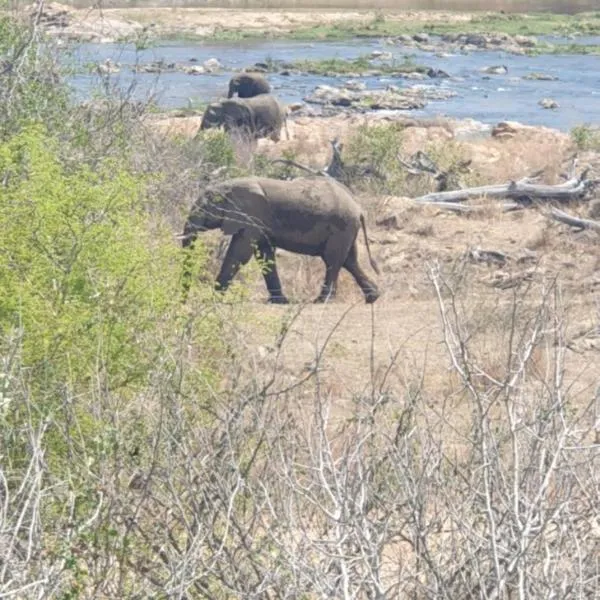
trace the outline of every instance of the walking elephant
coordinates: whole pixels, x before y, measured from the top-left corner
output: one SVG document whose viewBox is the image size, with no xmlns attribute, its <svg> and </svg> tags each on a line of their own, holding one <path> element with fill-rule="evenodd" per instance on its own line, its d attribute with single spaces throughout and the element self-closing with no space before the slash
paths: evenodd
<svg viewBox="0 0 600 600">
<path fill-rule="evenodd" d="M 274 96 L 267 94 L 263 94 L 250 98 L 235 98 L 211 104 L 206 109 L 201 124 L 201 130 L 223 126 L 227 132 L 236 131 L 244 133 L 254 140 L 263 137 L 269 137 L 276 142 L 280 140 L 281 129 L 286 119 L 285 109 Z"/>
<path fill-rule="evenodd" d="M 326 266 L 325 280 L 316 302 L 323 302 L 335 296 L 338 276 L 342 266 L 351 274 L 361 289 L 367 303 L 374 303 L 379 296 L 377 285 L 367 276 L 358 263 L 357 240 L 358 231 L 362 228 L 370 264 L 375 272 L 379 273 L 378 267 L 371 256 L 364 218 L 361 208 L 344 185 L 328 177 L 302 178 L 287 181 L 260 177 L 246 177 L 233 179 L 207 187 L 190 212 L 181 238 L 184 249 L 191 247 L 199 232 L 218 228 L 232 237 L 217 279 L 216 288 L 225 291 L 241 265 L 247 264 L 254 253 L 265 264 L 263 274 L 269 295 L 269 301 L 273 303 L 287 303 L 278 274 L 275 259 L 275 248 L 322 258 Z M 190 275 L 188 270 L 185 277 L 185 292 L 189 289 Z"/>
<path fill-rule="evenodd" d="M 232 98 L 236 93 L 241 98 L 248 98 L 263 94 L 269 94 L 271 91 L 271 86 L 265 77 L 258 73 L 249 73 L 243 72 L 237 74 L 232 77 L 229 83 L 228 98 Z"/>
</svg>

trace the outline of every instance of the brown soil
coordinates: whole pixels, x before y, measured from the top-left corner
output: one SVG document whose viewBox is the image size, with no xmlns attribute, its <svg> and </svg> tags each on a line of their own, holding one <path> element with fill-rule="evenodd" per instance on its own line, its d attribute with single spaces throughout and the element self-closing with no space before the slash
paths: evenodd
<svg viewBox="0 0 600 600">
<path fill-rule="evenodd" d="M 483 368 L 501 372 L 511 305 L 528 288 L 532 289 L 518 305 L 534 309 L 541 301 L 541 292 L 555 281 L 567 311 L 565 318 L 571 348 L 566 355 L 570 375 L 585 399 L 600 377 L 600 337 L 583 338 L 580 334 L 597 326 L 600 295 L 600 240 L 596 234 L 578 231 L 547 219 L 542 207 L 504 213 L 496 201 L 480 200 L 481 212 L 466 216 L 430 207 L 419 207 L 409 199 L 362 192 L 357 196 L 369 215 L 368 228 L 372 252 L 382 272 L 377 280 L 383 294 L 373 307 L 364 305 L 360 291 L 347 273 L 341 273 L 337 299 L 325 306 L 306 304 L 290 329 L 275 373 L 282 386 L 299 380 L 309 372 L 319 348 L 331 334 L 322 364 L 321 384 L 345 406 L 356 390 L 369 385 L 373 374 L 380 383 L 396 352 L 400 366 L 393 369 L 394 386 L 402 389 L 413 376 L 426 378 L 438 390 L 443 390 L 452 374 L 442 340 L 439 309 L 428 274 L 437 264 L 453 281 L 462 281 L 460 295 L 465 307 L 465 318 L 478 340 Z M 468 142 L 457 138 L 473 127 L 472 122 L 439 121 L 405 129 L 403 153 L 407 156 L 433 142 L 459 145 L 463 154 L 472 159 L 472 168 L 482 185 L 518 179 L 543 169 L 542 182 L 557 184 L 575 152 L 569 136 L 555 130 L 514 125 L 514 135 L 504 138 L 481 136 Z M 261 139 L 258 150 L 273 157 L 292 149 L 299 162 L 322 168 L 329 160 L 331 138 L 347 140 L 361 122 L 379 122 L 377 116 L 342 115 L 328 118 L 298 117 L 289 123 L 291 139 L 275 143 Z M 287 308 L 266 305 L 264 284 L 256 266 L 250 264 L 240 278 L 251 284 L 251 302 L 244 306 L 244 314 L 251 317 L 244 343 L 259 363 L 274 361 L 274 325 L 282 315 L 299 311 L 299 304 Z M 308 303 L 318 294 L 324 273 L 321 260 L 280 251 L 277 260 L 286 294 L 297 303 Z M 199 127 L 199 118 L 155 119 L 155 129 L 194 135 Z M 475 263 L 468 259 L 468 251 L 476 248 L 497 251 L 509 256 L 504 265 Z M 593 177 L 600 175 L 600 158 L 595 154 L 580 157 L 579 169 L 591 164 Z M 587 217 L 588 202 L 567 207 L 567 211 Z M 377 225 L 386 214 L 393 216 L 392 226 Z M 364 245 L 360 239 L 360 261 L 368 268 Z M 215 257 L 213 268 L 217 271 L 219 258 Z M 257 372 L 271 372 L 260 367 Z"/>
<path fill-rule="evenodd" d="M 73 31 L 87 31 L 90 27 L 106 36 L 116 36 L 128 33 L 133 25 L 150 27 L 151 31 L 158 35 L 179 35 L 212 36 L 217 31 L 264 31 L 268 33 L 284 33 L 299 29 L 318 25 L 327 27 L 339 23 L 365 23 L 372 22 L 376 13 L 372 10 L 320 10 L 316 11 L 300 10 L 271 10 L 208 8 L 110 8 L 99 11 L 95 9 L 73 9 L 57 3 L 51 3 L 49 8 L 68 11 Z M 445 11 L 403 11 L 386 13 L 386 19 L 392 21 L 397 20 L 419 22 L 467 22 L 473 13 L 456 13 Z M 102 27 L 102 21 L 109 25 Z"/>
</svg>

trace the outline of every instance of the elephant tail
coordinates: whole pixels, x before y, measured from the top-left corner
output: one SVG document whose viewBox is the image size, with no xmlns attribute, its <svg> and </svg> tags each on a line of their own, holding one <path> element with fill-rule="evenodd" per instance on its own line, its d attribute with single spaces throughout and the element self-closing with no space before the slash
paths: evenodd
<svg viewBox="0 0 600 600">
<path fill-rule="evenodd" d="M 366 229 L 365 219 L 363 214 L 361 212 L 360 219 L 361 225 L 363 232 L 368 255 L 371 266 L 375 272 L 379 275 L 380 271 L 378 265 L 372 257 L 370 249 L 369 242 Z"/>
<path fill-rule="evenodd" d="M 288 126 L 288 108 L 286 105 L 283 109 L 283 118 L 287 141 L 288 140 L 292 139 L 290 137 Z"/>
</svg>

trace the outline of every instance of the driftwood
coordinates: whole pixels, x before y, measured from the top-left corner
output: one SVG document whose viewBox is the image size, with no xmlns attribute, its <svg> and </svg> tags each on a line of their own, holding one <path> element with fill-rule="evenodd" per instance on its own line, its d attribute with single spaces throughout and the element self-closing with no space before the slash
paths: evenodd
<svg viewBox="0 0 600 600">
<path fill-rule="evenodd" d="M 439 202 L 419 201 L 418 204 L 422 206 L 434 206 L 437 208 L 447 210 L 451 212 L 462 213 L 470 213 L 485 210 L 486 206 L 470 206 L 465 204 L 449 202 Z M 511 202 L 502 204 L 502 208 L 503 212 L 511 212 L 525 209 L 524 204 Z"/>
<path fill-rule="evenodd" d="M 584 219 L 570 215 L 562 211 L 552 207 L 547 215 L 551 218 L 562 223 L 581 229 L 589 229 L 600 233 L 600 222 L 589 219 Z"/>
<path fill-rule="evenodd" d="M 587 168 L 579 177 L 575 177 L 561 184 L 553 185 L 534 184 L 531 177 L 517 181 L 513 181 L 507 184 L 485 186 L 442 192 L 435 192 L 413 199 L 419 203 L 459 203 L 470 199 L 482 197 L 521 200 L 553 200 L 565 202 L 584 197 L 592 187 L 599 182 L 587 179 Z"/>
</svg>

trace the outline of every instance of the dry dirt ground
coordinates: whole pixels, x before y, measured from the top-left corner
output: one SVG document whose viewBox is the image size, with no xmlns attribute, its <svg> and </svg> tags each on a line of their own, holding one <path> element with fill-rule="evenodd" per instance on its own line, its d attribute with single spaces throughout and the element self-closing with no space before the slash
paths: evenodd
<svg viewBox="0 0 600 600">
<path fill-rule="evenodd" d="M 121 28 L 125 31 L 138 26 L 148 27 L 158 35 L 179 35 L 192 34 L 198 36 L 211 36 L 220 31 L 258 30 L 273 33 L 283 33 L 317 25 L 326 27 L 341 23 L 367 23 L 373 20 L 376 13 L 372 10 L 322 10 L 317 11 L 297 10 L 273 10 L 206 8 L 111 8 L 99 10 L 95 9 L 74 9 L 53 3 L 52 5 L 67 10 L 79 28 L 91 27 L 98 29 L 103 21 L 107 24 L 103 29 L 105 35 L 114 35 Z M 471 17 L 471 13 L 458 13 L 446 11 L 414 11 L 386 12 L 385 18 L 391 21 L 408 19 L 413 22 L 467 22 Z"/>
<path fill-rule="evenodd" d="M 479 213 L 467 215 L 416 205 L 411 199 L 364 192 L 356 195 L 367 212 L 371 250 L 382 272 L 376 279 L 383 295 L 372 307 L 364 304 L 359 290 L 347 272 L 341 274 L 337 298 L 326 306 L 309 304 L 320 289 L 324 271 L 321 260 L 278 251 L 278 262 L 285 292 L 296 304 L 287 308 L 267 305 L 263 281 L 256 267 L 250 266 L 242 279 L 251 284 L 251 297 L 242 310 L 250 325 L 237 334 L 255 364 L 255 372 L 274 373 L 281 386 L 300 381 L 315 365 L 315 358 L 324 344 L 327 349 L 320 361 L 320 385 L 347 409 L 352 399 L 383 382 L 399 391 L 419 380 L 441 397 L 456 381 L 443 340 L 439 306 L 429 277 L 432 270 L 441 270 L 457 289 L 464 330 L 469 332 L 481 368 L 499 376 L 505 366 L 511 310 L 517 305 L 519 328 L 527 334 L 526 315 L 542 306 L 542 295 L 556 285 L 547 301 L 556 302 L 566 329 L 568 380 L 584 403 L 592 397 L 600 375 L 600 239 L 595 232 L 578 231 L 548 219 L 543 206 L 503 213 L 498 201 L 481 199 Z M 402 154 L 406 157 L 417 150 L 435 146 L 460 148 L 461 156 L 472 158 L 472 170 L 481 184 L 498 183 L 521 178 L 543 169 L 542 182 L 558 184 L 576 152 L 569 135 L 554 130 L 515 125 L 513 136 L 467 135 L 477 129 L 472 122 L 440 121 L 405 128 L 402 137 Z M 275 143 L 262 139 L 257 150 L 273 158 L 292 150 L 299 162 L 322 168 L 328 161 L 334 136 L 346 142 L 361 124 L 382 122 L 377 116 L 340 116 L 324 118 L 300 117 L 290 120 L 290 139 Z M 163 134 L 195 135 L 201 118 L 153 118 L 152 129 Z M 468 253 L 475 249 L 497 251 L 508 257 L 504 263 L 473 262 Z M 577 169 L 591 166 L 590 177 L 600 177 L 600 157 L 594 153 L 579 154 Z M 296 315 L 280 350 L 276 342 L 281 317 Z M 570 213 L 588 217 L 589 201 L 567 206 Z M 368 268 L 363 239 L 359 240 L 360 261 Z M 212 267 L 216 273 L 219 264 L 216 256 Z"/>
<path fill-rule="evenodd" d="M 96 5 L 86 8 L 74 8 L 57 2 L 46 2 L 40 16 L 38 4 L 33 4 L 19 10 L 38 19 L 50 34 L 73 39 L 109 42 L 146 33 L 160 37 L 176 37 L 180 36 L 211 37 L 227 32 L 231 33 L 252 31 L 279 35 L 315 26 L 327 28 L 340 24 L 368 24 L 384 15 L 386 20 L 419 23 L 452 22 L 467 22 L 473 14 L 444 11 L 419 11 L 409 10 L 385 12 L 370 10 L 349 10 L 321 9 L 317 11 L 288 9 L 204 8 L 163 7 L 131 8 L 106 8 Z"/>
</svg>

